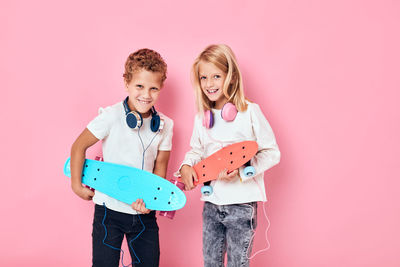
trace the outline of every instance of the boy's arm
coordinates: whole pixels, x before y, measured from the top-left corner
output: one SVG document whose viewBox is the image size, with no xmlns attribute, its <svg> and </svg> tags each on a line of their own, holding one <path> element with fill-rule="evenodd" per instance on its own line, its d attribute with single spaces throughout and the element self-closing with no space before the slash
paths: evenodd
<svg viewBox="0 0 400 267">
<path fill-rule="evenodd" d="M 161 151 L 159 150 L 156 158 L 154 167 L 153 172 L 155 174 L 161 177 L 166 178 L 166 174 L 170 155 L 170 151 Z"/>
<path fill-rule="evenodd" d="M 91 200 L 94 195 L 94 192 L 87 188 L 82 185 L 81 176 L 87 148 L 95 144 L 99 140 L 86 128 L 75 141 L 72 146 L 71 151 L 70 167 L 71 169 L 71 187 L 74 193 L 80 197 L 85 200 Z"/>
</svg>

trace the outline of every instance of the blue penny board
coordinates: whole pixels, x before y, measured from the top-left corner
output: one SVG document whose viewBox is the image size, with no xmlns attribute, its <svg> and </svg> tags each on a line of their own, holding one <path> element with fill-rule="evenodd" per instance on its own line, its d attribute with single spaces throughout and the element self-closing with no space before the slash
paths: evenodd
<svg viewBox="0 0 400 267">
<path fill-rule="evenodd" d="M 82 183 L 109 196 L 121 201 L 130 205 L 138 199 L 143 199 L 147 209 L 155 210 L 168 211 L 177 210 L 183 208 L 186 202 L 186 196 L 179 188 L 167 180 L 149 172 L 128 166 L 94 160 L 86 159 L 82 171 Z M 70 158 L 68 158 L 64 166 L 64 174 L 69 177 L 71 176 L 70 167 Z"/>
</svg>

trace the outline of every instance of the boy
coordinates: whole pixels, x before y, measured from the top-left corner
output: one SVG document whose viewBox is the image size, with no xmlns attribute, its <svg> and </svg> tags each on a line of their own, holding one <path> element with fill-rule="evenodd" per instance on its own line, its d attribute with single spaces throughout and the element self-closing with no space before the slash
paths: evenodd
<svg viewBox="0 0 400 267">
<path fill-rule="evenodd" d="M 136 266 L 159 266 L 159 247 L 158 226 L 156 221 L 155 212 L 147 209 L 143 200 L 139 199 L 131 205 L 126 204 L 97 191 L 95 193 L 82 185 L 81 178 L 86 149 L 102 139 L 102 145 L 104 161 L 131 166 L 148 171 L 165 178 L 172 142 L 173 121 L 169 118 L 162 114 L 158 114 L 153 107 L 157 102 L 161 89 L 166 78 L 167 65 L 158 53 L 149 49 L 141 49 L 129 55 L 125 65 L 124 82 L 128 97 L 123 101 L 103 109 L 99 109 L 99 115 L 90 122 L 74 143 L 71 150 L 71 186 L 74 193 L 85 200 L 92 200 L 96 204 L 93 223 L 92 241 L 93 255 L 93 266 L 118 266 L 122 241 L 125 234 L 127 240 L 131 256 Z"/>
</svg>

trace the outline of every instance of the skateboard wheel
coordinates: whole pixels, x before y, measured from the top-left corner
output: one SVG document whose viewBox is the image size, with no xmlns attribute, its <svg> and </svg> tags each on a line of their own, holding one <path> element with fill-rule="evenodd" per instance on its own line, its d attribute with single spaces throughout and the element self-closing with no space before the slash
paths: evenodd
<svg viewBox="0 0 400 267">
<path fill-rule="evenodd" d="M 201 191 L 202 195 L 207 196 L 211 195 L 213 191 L 212 187 L 208 185 L 204 185 L 203 187 L 202 185 Z"/>
<path fill-rule="evenodd" d="M 173 219 L 175 215 L 176 211 L 175 210 L 173 211 L 159 211 L 159 215 L 162 216 L 166 217 L 170 219 Z"/>
<path fill-rule="evenodd" d="M 169 179 L 170 182 L 175 185 L 180 189 L 183 190 L 185 186 L 184 183 L 178 181 L 173 179 Z"/>
<path fill-rule="evenodd" d="M 90 187 L 86 185 L 84 186 L 89 189 L 93 192 L 95 192 L 95 189 Z"/>
<path fill-rule="evenodd" d="M 248 166 L 244 168 L 244 173 L 246 177 L 251 177 L 255 175 L 255 168 L 252 166 Z"/>
<path fill-rule="evenodd" d="M 97 161 L 104 161 L 103 158 L 104 157 L 96 156 L 95 159 Z"/>
</svg>

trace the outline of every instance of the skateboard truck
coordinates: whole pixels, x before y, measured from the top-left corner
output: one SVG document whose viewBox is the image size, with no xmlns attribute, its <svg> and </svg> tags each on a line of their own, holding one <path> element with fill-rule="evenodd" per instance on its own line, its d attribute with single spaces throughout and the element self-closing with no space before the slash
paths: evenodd
<svg viewBox="0 0 400 267">
<path fill-rule="evenodd" d="M 250 165 L 250 161 L 249 161 L 239 168 L 239 173 L 240 181 L 243 182 L 243 180 L 246 180 L 253 177 L 255 174 L 255 169 L 254 167 Z M 203 196 L 208 196 L 212 194 L 213 192 L 213 190 L 211 186 L 210 187 L 211 181 L 207 181 L 209 182 L 205 182 L 203 186 L 201 188 L 201 192 Z M 228 173 L 232 172 L 233 171 L 228 171 Z"/>
</svg>

